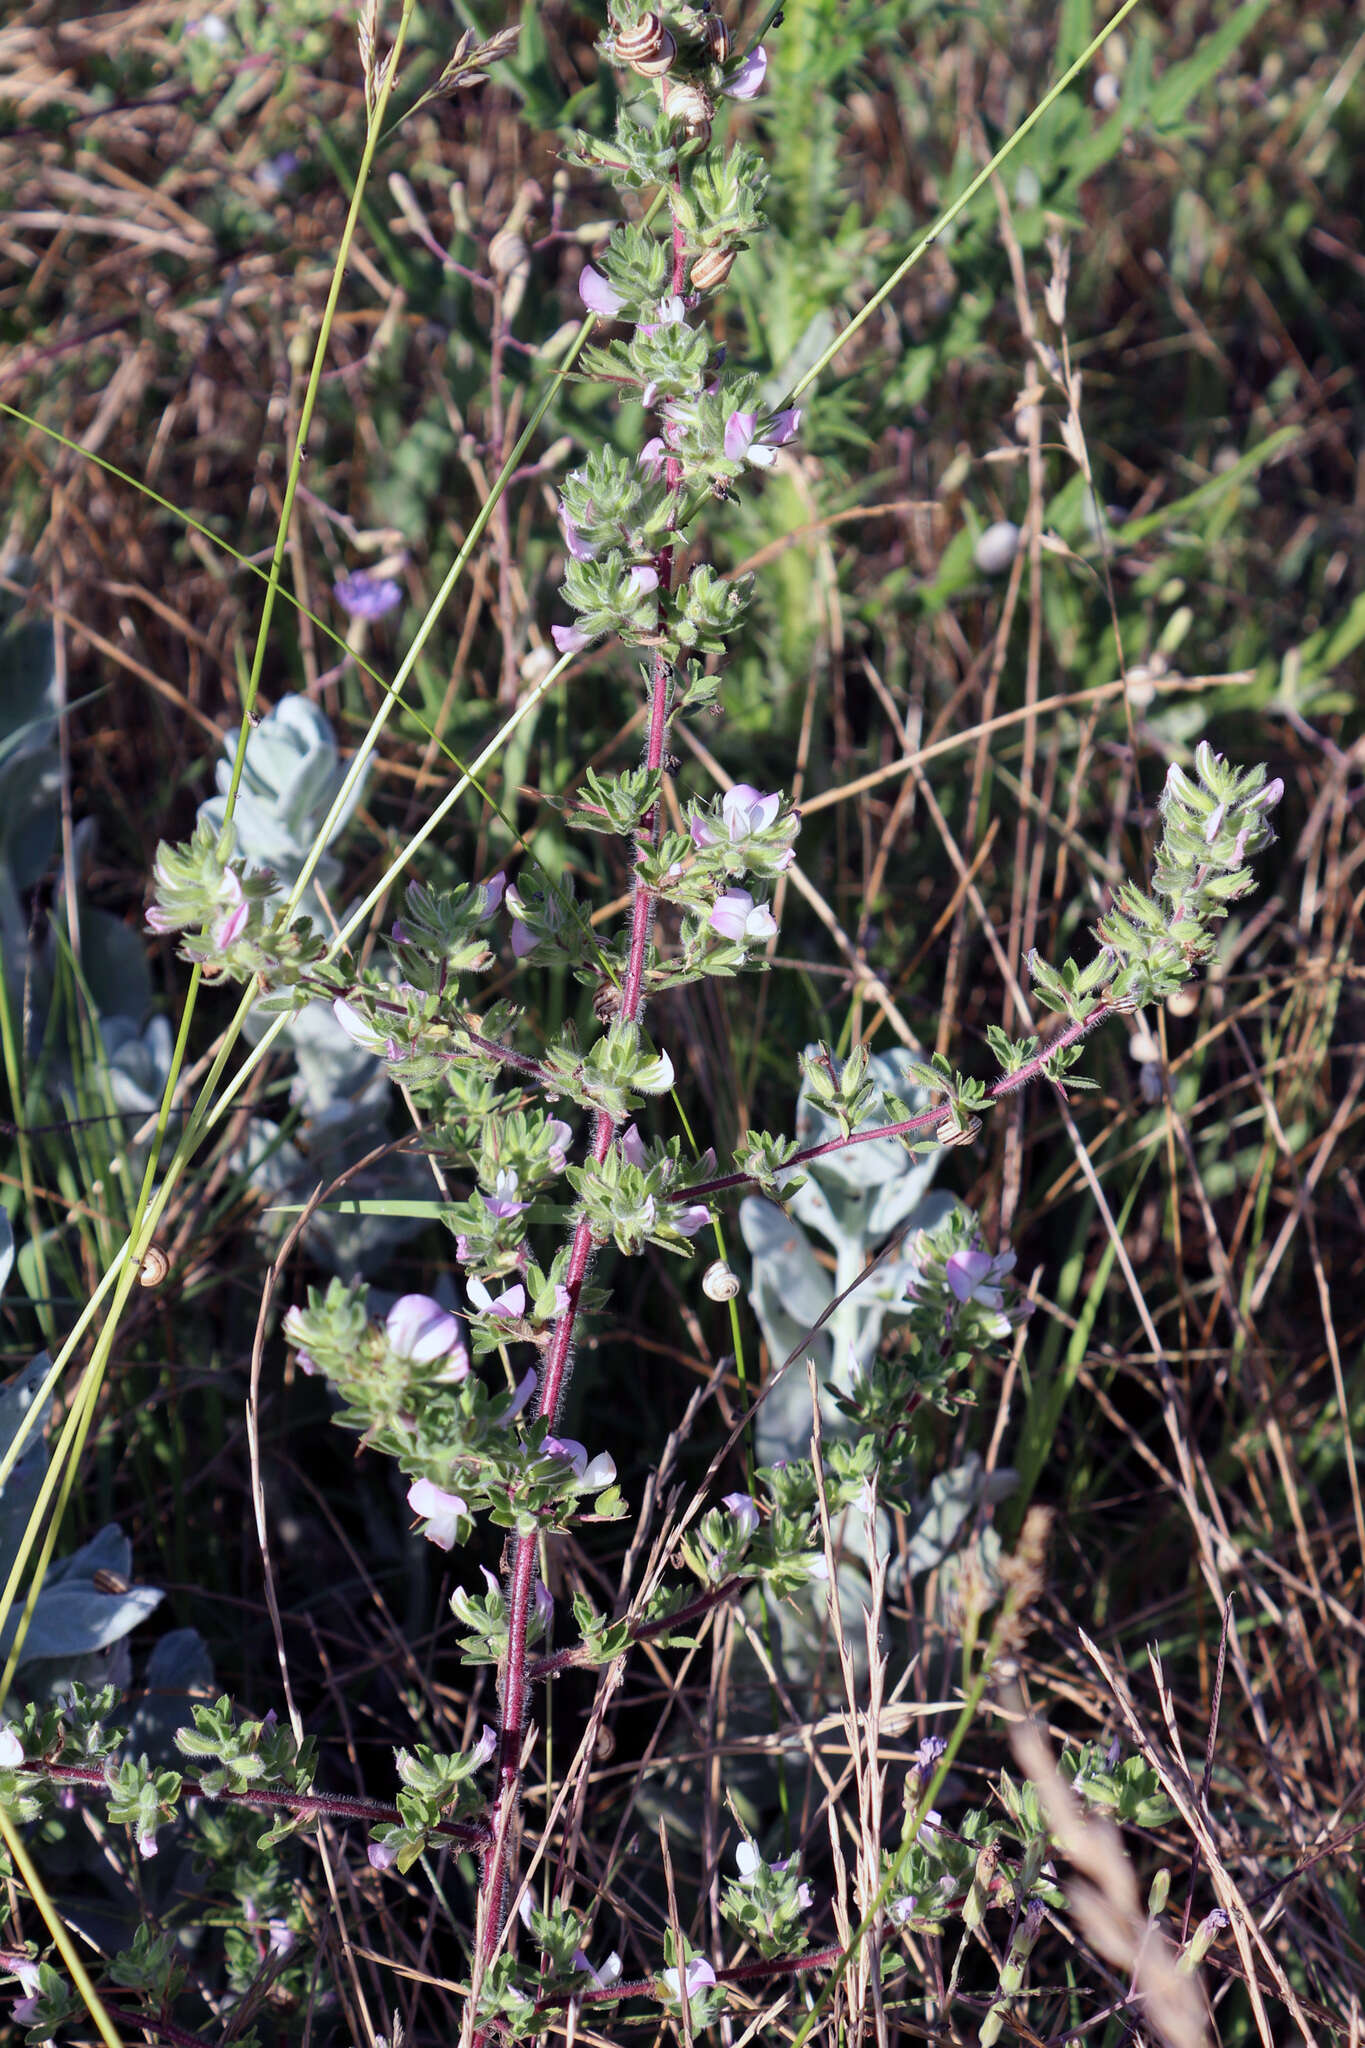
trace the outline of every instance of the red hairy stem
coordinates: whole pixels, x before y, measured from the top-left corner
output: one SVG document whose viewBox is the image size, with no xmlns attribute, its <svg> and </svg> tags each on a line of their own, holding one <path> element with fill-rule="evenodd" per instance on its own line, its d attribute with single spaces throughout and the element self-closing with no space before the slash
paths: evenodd
<svg viewBox="0 0 1365 2048">
<path fill-rule="evenodd" d="M 527 1646 L 538 1555 L 538 1537 L 533 1534 L 516 1540 L 508 1596 L 508 1646 L 502 1675 L 498 1789 L 492 1842 L 484 1858 L 481 1882 L 483 1916 L 479 1955 L 486 1968 L 499 1951 L 507 1904 L 513 1839 L 512 1815 L 520 1796 L 521 1770 L 532 1672 Z M 537 1413 L 553 1422 L 565 1392 L 581 1295 L 595 1248 L 586 1219 L 574 1229 L 563 1283 L 567 1301 L 552 1330 L 541 1374 Z M 617 1013 L 619 1021 L 637 1022 L 644 1004 L 644 980 L 655 901 L 637 873 L 634 877 L 630 942 Z M 652 772 L 662 769 L 673 669 L 663 650 L 656 650 L 651 669 L 650 714 L 644 766 Z M 672 583 L 674 548 L 671 538 L 655 557 L 660 623 Z M 599 1113 L 593 1129 L 592 1157 L 600 1165 L 615 1142 L 615 1126 L 609 1116 Z M 680 294 L 685 279 L 686 244 L 676 220 L 673 231 L 673 291 Z M 666 458 L 665 479 L 670 492 L 681 492 L 682 468 L 676 457 Z M 652 845 L 660 824 L 657 804 L 641 826 L 640 841 Z M 472 2048 L 482 2048 L 489 2030 L 475 2032 Z"/>
</svg>

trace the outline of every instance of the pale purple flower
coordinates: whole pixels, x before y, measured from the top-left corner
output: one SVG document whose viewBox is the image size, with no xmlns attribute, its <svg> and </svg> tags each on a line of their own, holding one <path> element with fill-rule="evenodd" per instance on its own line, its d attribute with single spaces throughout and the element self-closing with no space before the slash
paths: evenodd
<svg viewBox="0 0 1365 2048">
<path fill-rule="evenodd" d="M 760 45 L 750 52 L 730 75 L 721 88 L 723 96 L 743 101 L 752 100 L 763 87 L 768 61 L 765 48 Z"/>
<path fill-rule="evenodd" d="M 389 1347 L 398 1356 L 420 1364 L 429 1364 L 441 1359 L 455 1358 L 461 1368 L 457 1376 L 462 1377 L 470 1370 L 458 1319 L 432 1297 L 420 1294 L 409 1294 L 399 1298 L 387 1314 L 385 1328 Z"/>
<path fill-rule="evenodd" d="M 672 295 L 659 302 L 652 320 L 640 323 L 638 331 L 645 336 L 651 336 L 665 326 L 684 323 L 686 310 L 682 296 Z M 647 408 L 651 401 L 646 397 L 644 401 Z"/>
<path fill-rule="evenodd" d="M 468 1515 L 467 1503 L 459 1496 L 441 1489 L 428 1479 L 418 1479 L 408 1488 L 407 1500 L 412 1512 L 425 1521 L 423 1536 L 448 1552 L 453 1546 L 460 1520 Z"/>
<path fill-rule="evenodd" d="M 481 1313 L 509 1319 L 518 1319 L 524 1315 L 526 1304 L 525 1288 L 518 1282 L 493 1297 L 484 1283 L 475 1276 L 467 1281 L 467 1295 L 475 1309 Z"/>
<path fill-rule="evenodd" d="M 928 1776 L 934 1771 L 946 1752 L 947 1746 L 945 1739 L 937 1735 L 928 1735 L 922 1739 L 911 1759 L 911 1768 L 922 1776 Z"/>
<path fill-rule="evenodd" d="M 676 1967 L 662 1971 L 662 1979 L 672 1999 L 680 2001 L 684 1995 L 689 2002 L 700 1990 L 716 1985 L 716 1975 L 713 1967 L 705 1957 L 695 1957 L 687 1963 L 685 1971 L 682 1975 Z"/>
<path fill-rule="evenodd" d="M 272 1953 L 285 1957 L 289 1955 L 296 1943 L 296 1935 L 282 1917 L 273 1917 L 268 1922 L 269 1946 Z"/>
<path fill-rule="evenodd" d="M 485 921 L 496 913 L 502 904 L 507 885 L 505 874 L 500 871 L 481 884 L 476 886 L 476 894 L 478 901 L 477 915 L 480 921 Z"/>
<path fill-rule="evenodd" d="M 333 1015 L 347 1037 L 364 1050 L 381 1055 L 385 1053 L 390 1042 L 385 1034 L 358 1009 L 345 999 L 338 997 L 332 1002 Z"/>
<path fill-rule="evenodd" d="M 334 584 L 334 593 L 343 610 L 353 619 L 372 621 L 382 617 L 397 607 L 402 601 L 402 587 L 392 578 L 376 578 L 364 569 L 337 578 Z"/>
<path fill-rule="evenodd" d="M 0 1768 L 11 1769 L 16 1768 L 24 1763 L 25 1753 L 24 1746 L 13 1725 L 6 1722 L 0 1729 Z"/>
<path fill-rule="evenodd" d="M 908 1894 L 890 1902 L 888 1909 L 889 1916 L 893 1923 L 899 1926 L 906 1924 L 916 1912 L 918 1903 L 916 1894 Z"/>
<path fill-rule="evenodd" d="M 752 1884 L 756 1875 L 763 1865 L 763 1859 L 755 1843 L 747 1837 L 741 1837 L 736 1846 L 735 1857 L 740 1883 L 747 1886 Z"/>
<path fill-rule="evenodd" d="M 498 1219 L 511 1218 L 524 1212 L 531 1206 L 528 1202 L 518 1199 L 519 1187 L 518 1175 L 514 1169 L 507 1168 L 498 1170 L 493 1196 L 481 1195 L 482 1200 L 491 1217 Z"/>
<path fill-rule="evenodd" d="M 526 1889 L 522 1893 L 518 1906 L 518 1916 L 527 1931 L 531 1931 L 532 1923 L 533 1905 L 530 1890 Z"/>
<path fill-rule="evenodd" d="M 26 2027 L 32 2025 L 36 2020 L 40 2002 L 38 1996 L 30 1996 L 13 2003 L 11 2007 L 12 2018 L 16 2024 Z"/>
<path fill-rule="evenodd" d="M 221 951 L 225 951 L 241 935 L 249 919 L 250 909 L 244 895 L 240 881 L 234 872 L 229 869 L 224 872 L 219 890 L 220 898 L 225 900 L 226 906 L 224 913 L 211 929 L 213 944 Z"/>
<path fill-rule="evenodd" d="M 24 1993 L 31 1997 L 39 1992 L 41 1983 L 37 1961 L 23 1954 L 0 1952 L 0 1968 L 17 1978 Z"/>
<path fill-rule="evenodd" d="M 579 529 L 561 502 L 560 511 L 560 518 L 565 538 L 565 543 L 569 553 L 574 559 L 584 562 L 594 560 L 598 551 L 595 546 L 584 540 Z"/>
<path fill-rule="evenodd" d="M 998 1283 L 1012 1270 L 1016 1262 L 1016 1256 L 1012 1251 L 1003 1250 L 993 1256 L 981 1250 L 962 1250 L 951 1255 L 946 1263 L 946 1275 L 950 1288 L 960 1303 L 976 1302 L 989 1309 L 998 1310 L 1003 1306 L 1004 1291 Z"/>
<path fill-rule="evenodd" d="M 711 1221 L 711 1212 L 705 1204 L 699 1203 L 685 1206 L 675 1211 L 670 1218 L 673 1228 L 684 1237 L 690 1239 L 699 1233 Z"/>
<path fill-rule="evenodd" d="M 921 1819 L 916 1840 L 926 1845 L 931 1845 L 936 1839 L 938 1830 L 942 1825 L 942 1815 L 937 1809 L 929 1809 Z"/>
<path fill-rule="evenodd" d="M 499 1738 L 497 1730 L 488 1724 L 484 1724 L 478 1741 L 470 1753 L 472 1766 L 477 1768 L 488 1762 L 497 1753 Z"/>
<path fill-rule="evenodd" d="M 501 1588 L 499 1580 L 493 1572 L 485 1566 L 480 1566 L 480 1571 L 485 1580 L 487 1591 L 490 1596 L 496 1595 L 501 1600 Z"/>
<path fill-rule="evenodd" d="M 733 845 L 744 843 L 752 837 L 766 830 L 775 822 L 781 807 L 781 793 L 763 794 L 749 785 L 737 784 L 723 796 L 721 807 L 721 831 L 706 817 L 696 816 L 691 820 L 690 831 L 695 846 L 703 848 L 720 843 L 723 838 Z"/>
<path fill-rule="evenodd" d="M 647 1155 L 645 1145 L 636 1126 L 632 1122 L 621 1131 L 619 1138 L 619 1148 L 624 1159 L 633 1166 L 644 1171 L 647 1166 Z"/>
<path fill-rule="evenodd" d="M 578 1949 L 573 1954 L 573 1965 L 575 1969 L 588 1975 L 595 1989 L 606 1990 L 618 1981 L 622 1972 L 622 1963 L 619 1954 L 611 1952 L 600 1970 L 594 1968 L 584 1950 Z"/>
<path fill-rule="evenodd" d="M 764 430 L 762 439 L 758 438 L 758 414 L 736 410 L 729 415 L 724 432 L 724 453 L 733 463 L 745 462 L 758 468 L 770 468 L 776 460 L 776 449 L 791 441 L 796 436 L 802 414 L 798 409 L 787 409 L 772 416 Z"/>
<path fill-rule="evenodd" d="M 254 174 L 255 180 L 259 188 L 270 196 L 278 195 L 286 182 L 300 167 L 300 159 L 294 150 L 285 150 L 276 154 L 258 166 Z"/>
<path fill-rule="evenodd" d="M 510 1429 L 536 1390 L 538 1383 L 535 1366 L 530 1366 L 518 1381 L 518 1385 L 512 1399 L 512 1406 L 503 1417 L 503 1431 Z"/>
<path fill-rule="evenodd" d="M 658 481 L 663 473 L 668 450 L 663 440 L 656 435 L 643 446 L 637 458 L 637 465 L 646 471 L 651 481 Z"/>
<path fill-rule="evenodd" d="M 572 1138 L 572 1128 L 562 1120 L 551 1118 L 548 1124 L 547 1129 L 551 1139 L 551 1144 L 546 1161 L 555 1172 L 562 1172 L 567 1164 L 567 1148 Z"/>
<path fill-rule="evenodd" d="M 827 1581 L 829 1577 L 829 1570 L 828 1561 L 824 1554 L 820 1552 L 814 1554 L 806 1560 L 809 1579 L 813 1581 Z"/>
<path fill-rule="evenodd" d="M 601 317 L 610 319 L 619 315 L 625 303 L 606 278 L 591 265 L 586 265 L 579 275 L 578 288 L 581 299 L 587 308 Z"/>
<path fill-rule="evenodd" d="M 710 912 L 709 925 L 719 936 L 735 943 L 766 941 L 776 934 L 777 927 L 769 909 L 762 905 L 756 905 L 751 894 L 745 890 L 734 889 L 721 894 Z"/>
<path fill-rule="evenodd" d="M 148 1829 L 137 1836 L 136 1841 L 139 1856 L 145 1860 L 154 1859 L 158 1853 L 158 1846 L 154 1830 Z"/>
<path fill-rule="evenodd" d="M 145 922 L 147 929 L 158 935 L 165 935 L 178 931 L 181 927 L 180 920 L 157 903 L 152 903 L 145 912 Z"/>
<path fill-rule="evenodd" d="M 546 1435 L 541 1448 L 541 1455 L 549 1455 L 569 1463 L 576 1478 L 585 1490 L 601 1490 L 610 1485 L 616 1476 L 616 1467 L 609 1453 L 602 1453 L 589 1462 L 585 1446 L 576 1441 Z"/>
<path fill-rule="evenodd" d="M 553 1618 L 554 1610 L 554 1602 L 553 1597 L 543 1583 L 537 1579 L 534 1589 L 534 1597 L 535 1615 L 542 1633 L 548 1629 Z"/>
<path fill-rule="evenodd" d="M 723 1504 L 739 1527 L 740 1532 L 744 1538 L 751 1537 L 759 1525 L 760 1516 L 758 1507 L 753 1497 L 741 1490 L 723 1497 Z"/>
<path fill-rule="evenodd" d="M 631 594 L 638 597 L 654 591 L 658 586 L 658 574 L 656 569 L 649 565 L 641 564 L 635 566 L 630 570 L 628 580 Z"/>
<path fill-rule="evenodd" d="M 552 638 L 561 655 L 571 655 L 582 651 L 592 644 L 593 637 L 578 626 L 552 625 L 551 630 Z"/>
<path fill-rule="evenodd" d="M 371 1867 L 378 1872 L 384 1872 L 391 1868 L 397 1860 L 398 1852 L 398 1845 L 389 1841 L 372 1841 L 367 1846 L 367 1859 Z"/>
</svg>

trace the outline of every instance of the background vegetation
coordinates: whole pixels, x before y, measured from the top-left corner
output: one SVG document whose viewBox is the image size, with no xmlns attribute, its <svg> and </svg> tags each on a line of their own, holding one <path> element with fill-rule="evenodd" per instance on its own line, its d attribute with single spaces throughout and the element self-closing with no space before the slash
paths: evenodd
<svg viewBox="0 0 1365 2048">
<path fill-rule="evenodd" d="M 990 1525 L 1011 1541 L 1032 1499 L 1056 1511 L 1019 1683 L 1059 1733 L 1133 1742 L 1115 1687 L 1156 1744 L 1182 1739 L 1206 1817 L 1202 1850 L 1181 1827 L 1131 1842 L 1143 1879 L 1164 1862 L 1197 1921 L 1216 1856 L 1264 1929 L 1255 1951 L 1219 1942 L 1205 1971 L 1220 2040 L 1347 2038 L 1361 2011 L 1362 1421 L 1361 725 L 1365 38 L 1350 7 L 1143 5 L 832 365 L 763 494 L 707 516 L 716 559 L 758 576 L 749 633 L 725 668 L 720 713 L 677 768 L 680 789 L 789 788 L 804 807 L 771 973 L 661 999 L 650 1015 L 701 1143 L 791 1127 L 801 1046 L 922 1043 L 971 1068 L 990 1024 L 1027 1029 L 1015 977 L 1030 946 L 1065 952 L 1145 852 L 1164 769 L 1199 737 L 1284 779 L 1280 845 L 1198 992 L 1090 1041 L 1094 1096 L 1023 1096 L 939 1176 L 1012 1245 L 1040 1306 L 1003 1377 L 982 1374 L 975 1411 L 923 1436 L 925 1480 L 972 1454 L 1018 1478 L 887 1611 L 906 1702 L 941 1696 L 961 1579 Z M 318 0 L 71 10 L 40 0 L 0 28 L 0 311 L 5 638 L 0 651 L 0 893 L 6 1093 L 0 1187 L 21 1251 L 0 1326 L 8 1371 L 62 1339 L 122 1245 L 187 973 L 142 923 L 157 840 L 186 838 L 238 719 L 293 434 L 364 132 L 355 20 Z M 59 1559 L 117 1520 L 162 1607 L 105 1658 L 144 1685 L 150 1645 L 171 1626 L 200 1632 L 217 1686 L 264 1714 L 287 1679 L 334 1788 L 390 1796 L 395 1742 L 468 1743 L 491 1699 L 455 1658 L 445 1596 L 498 1556 L 442 1558 L 414 1538 L 396 1476 L 329 1427 L 326 1391 L 283 1370 L 274 1321 L 253 1364 L 263 1277 L 293 1201 L 401 1125 L 350 1096 L 330 1119 L 290 1058 L 271 1059 L 204 1145 L 159 1229 L 170 1272 L 125 1309 L 56 1546 Z M 602 233 L 602 196 L 558 159 L 568 128 L 606 128 L 614 88 L 591 48 L 603 11 L 525 8 L 519 44 L 478 89 L 418 106 L 383 141 L 345 281 L 298 499 L 262 687 L 268 704 L 300 692 L 354 745 L 578 321 L 577 270 Z M 737 264 L 723 305 L 731 351 L 767 367 L 776 403 L 1097 30 L 1090 5 L 786 2 L 763 99 L 734 112 L 771 162 L 770 229 Z M 324 913 L 358 899 L 548 661 L 563 557 L 555 484 L 588 446 L 642 438 L 600 384 L 564 384 L 420 657 L 324 890 Z M 332 1880 L 304 1853 L 284 1873 L 310 1961 L 281 1991 L 266 1950 L 202 1967 L 197 2027 L 344 2038 L 452 2038 L 470 1870 L 380 1880 L 338 1836 Z M 734 1634 L 718 1620 L 699 1657 L 643 1660 L 608 1705 L 574 1827 L 604 1885 L 615 1845 L 668 1823 L 685 1925 L 712 1939 L 724 1759 L 763 1748 L 729 1691 Z M 580 1353 L 565 1432 L 611 1449 L 634 1500 L 698 1389 L 713 1390 L 671 1455 L 673 1483 L 699 1479 L 742 1399 L 729 1318 L 661 1259 L 633 1267 Z M 639 681 L 624 658 L 596 652 L 527 718 L 442 835 L 424 872 L 455 881 L 532 861 L 601 903 L 627 888 L 556 807 L 588 763 L 627 766 L 638 749 Z M 1122 2038 L 1057 1930 L 1027 2039 Z M 329 1248 L 398 1292 L 432 1286 L 450 1240 L 422 1221 Z M 828 1790 L 789 1746 L 783 1824 L 829 1894 Z M 419 7 L 398 112 L 434 82 L 471 11 Z M 560 1586 L 611 1607 L 621 1560 L 611 1532 L 557 1553 Z M 397 581 L 402 602 L 374 622 L 348 615 L 333 585 L 359 569 Z M 988 1715 L 956 1774 L 955 1799 L 984 1798 L 1005 1747 Z M 667 1902 L 629 1898 L 614 1945 L 647 1969 Z M 310 1235 L 277 1277 L 276 1310 L 316 1281 L 329 1245 Z M 188 1052 L 202 1075 L 231 1003 L 208 989 Z M 573 1757 L 592 1689 L 557 1691 L 557 1753 Z M 535 991 L 550 1026 L 591 996 L 549 972 Z M 81 1884 L 54 1845 L 48 1881 L 79 1925 Z M 832 1656 L 809 1724 L 842 1700 Z M 100 1913 L 140 1911 L 106 1871 Z M 495 981 L 526 999 L 504 937 Z M 1212 1570 L 1236 1603 L 1221 1645 Z M 45 1938 L 25 1905 L 9 1938 Z M 259 1973 L 245 2019 L 228 1991 Z"/>
</svg>

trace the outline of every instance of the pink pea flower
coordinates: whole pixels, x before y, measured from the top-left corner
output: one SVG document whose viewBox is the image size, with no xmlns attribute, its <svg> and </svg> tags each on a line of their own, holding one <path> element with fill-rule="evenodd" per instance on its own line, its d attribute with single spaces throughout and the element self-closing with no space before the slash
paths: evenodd
<svg viewBox="0 0 1365 2048">
<path fill-rule="evenodd" d="M 630 569 L 628 580 L 632 595 L 639 596 L 652 592 L 658 588 L 658 572 L 651 565 L 639 564 Z"/>
<path fill-rule="evenodd" d="M 572 1138 L 572 1128 L 561 1120 L 551 1118 L 547 1127 L 552 1142 L 546 1161 L 555 1172 L 562 1172 L 567 1164 L 567 1148 Z"/>
<path fill-rule="evenodd" d="M 507 885 L 505 873 L 499 872 L 477 887 L 477 893 L 479 906 L 477 914 L 480 921 L 485 921 L 497 912 L 501 906 Z"/>
<path fill-rule="evenodd" d="M 391 1868 L 397 1860 L 398 1852 L 397 1845 L 388 1841 L 373 1841 L 367 1845 L 367 1859 L 371 1867 L 378 1872 L 384 1872 Z"/>
<path fill-rule="evenodd" d="M 334 586 L 334 593 L 339 604 L 350 618 L 368 621 L 380 618 L 398 606 L 402 599 L 402 588 L 395 580 L 377 578 L 363 570 L 337 577 Z"/>
<path fill-rule="evenodd" d="M 960 1303 L 976 1302 L 989 1309 L 1000 1310 L 1004 1299 L 1003 1289 L 998 1283 L 1012 1270 L 1016 1262 L 1016 1255 L 1011 1251 L 1005 1250 L 993 1256 L 981 1250 L 962 1250 L 951 1255 L 946 1263 L 946 1276 L 953 1293 Z"/>
<path fill-rule="evenodd" d="M 741 844 L 766 830 L 775 822 L 781 807 L 781 793 L 763 794 L 750 785 L 737 784 L 723 796 L 721 807 L 721 829 L 701 815 L 691 820 L 690 830 L 694 845 L 704 848 L 726 841 L 733 845 Z"/>
<path fill-rule="evenodd" d="M 13 1769 L 23 1764 L 25 1756 L 24 1746 L 12 1724 L 5 1724 L 0 1730 L 0 1768 Z"/>
<path fill-rule="evenodd" d="M 721 894 L 710 912 L 709 924 L 718 935 L 735 943 L 766 941 L 776 934 L 777 926 L 768 907 L 756 904 L 748 891 L 734 889 Z"/>
<path fill-rule="evenodd" d="M 743 1492 L 736 1492 L 723 1497 L 723 1504 L 739 1527 L 741 1534 L 746 1537 L 751 1537 L 759 1526 L 759 1509 L 753 1497 Z"/>
<path fill-rule="evenodd" d="M 673 1227 L 677 1232 L 687 1238 L 691 1238 L 698 1234 L 711 1220 L 710 1212 L 706 1204 L 692 1204 L 675 1211 L 670 1219 Z"/>
<path fill-rule="evenodd" d="M 223 952 L 233 944 L 245 928 L 249 917 L 249 905 L 245 899 L 240 881 L 232 869 L 224 871 L 219 892 L 225 904 L 224 913 L 212 927 L 211 935 L 214 945 Z"/>
<path fill-rule="evenodd" d="M 799 409 L 789 408 L 772 416 L 764 429 L 762 438 L 758 438 L 758 414 L 736 410 L 728 416 L 724 433 L 724 451 L 729 461 L 746 463 L 759 468 L 771 468 L 776 458 L 776 449 L 790 442 L 797 433 L 802 415 Z"/>
<path fill-rule="evenodd" d="M 531 1206 L 528 1202 L 517 1199 L 519 1188 L 518 1177 L 514 1169 L 502 1169 L 497 1172 L 494 1196 L 480 1195 L 482 1200 L 491 1217 L 498 1219 L 510 1218 L 522 1213 Z"/>
<path fill-rule="evenodd" d="M 546 1435 L 541 1447 L 541 1455 L 549 1455 L 569 1463 L 576 1479 L 580 1481 L 584 1488 L 600 1490 L 611 1484 L 616 1475 L 616 1467 L 609 1453 L 602 1453 L 589 1462 L 585 1446 L 576 1441 Z"/>
<path fill-rule="evenodd" d="M 641 1170 L 645 1170 L 647 1163 L 647 1155 L 645 1145 L 636 1126 L 632 1122 L 621 1131 L 619 1138 L 619 1145 L 622 1156 L 627 1162 Z"/>
<path fill-rule="evenodd" d="M 552 638 L 561 655 L 572 655 L 582 651 L 592 644 L 593 637 L 578 626 L 552 625 L 551 630 Z"/>
<path fill-rule="evenodd" d="M 598 549 L 583 538 L 579 529 L 561 503 L 560 510 L 560 518 L 565 538 L 565 543 L 569 553 L 575 559 L 584 562 L 594 560 Z"/>
<path fill-rule="evenodd" d="M 768 61 L 765 48 L 760 45 L 750 52 L 730 75 L 721 88 L 723 96 L 743 101 L 752 100 L 763 87 Z"/>
<path fill-rule="evenodd" d="M 475 1276 L 467 1281 L 467 1296 L 477 1312 L 507 1319 L 519 1319 L 524 1315 L 526 1304 L 525 1288 L 518 1282 L 493 1298 L 484 1283 Z"/>
<path fill-rule="evenodd" d="M 662 1979 L 673 1999 L 680 2002 L 684 1996 L 689 2002 L 700 1990 L 716 1985 L 716 1973 L 708 1960 L 702 1957 L 695 1957 L 686 1964 L 685 1972 L 681 1973 L 676 1967 L 662 1971 Z"/>
<path fill-rule="evenodd" d="M 430 1364 L 442 1359 L 450 1359 L 460 1367 L 456 1377 L 465 1377 L 470 1367 L 458 1319 L 433 1298 L 420 1294 L 409 1294 L 399 1298 L 387 1314 L 385 1326 L 389 1346 L 396 1355 L 420 1364 Z"/>
<path fill-rule="evenodd" d="M 620 314 L 625 303 L 606 278 L 591 265 L 586 265 L 581 272 L 578 281 L 579 294 L 585 306 L 591 311 L 604 318 L 613 318 Z"/>
<path fill-rule="evenodd" d="M 460 1520 L 468 1515 L 468 1504 L 460 1496 L 445 1491 L 426 1479 L 418 1479 L 408 1488 L 407 1500 L 412 1512 L 425 1521 L 423 1535 L 445 1551 L 452 1549 Z"/>
<path fill-rule="evenodd" d="M 668 451 L 664 442 L 660 437 L 654 436 L 643 446 L 637 458 L 637 465 L 646 471 L 651 481 L 658 481 L 662 475 Z"/>
</svg>

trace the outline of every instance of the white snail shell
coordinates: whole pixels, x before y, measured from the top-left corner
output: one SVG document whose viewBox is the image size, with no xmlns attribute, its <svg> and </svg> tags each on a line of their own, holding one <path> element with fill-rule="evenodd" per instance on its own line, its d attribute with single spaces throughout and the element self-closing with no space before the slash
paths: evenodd
<svg viewBox="0 0 1365 2048">
<path fill-rule="evenodd" d="M 946 1119 L 936 1128 L 935 1135 L 940 1145 L 946 1147 L 968 1145 L 976 1138 L 982 1127 L 980 1117 L 971 1116 L 963 1126 L 958 1126 L 951 1117 Z"/>
<path fill-rule="evenodd" d="M 707 1297 L 715 1302 L 732 1300 L 738 1294 L 740 1286 L 739 1278 L 723 1259 L 717 1259 L 708 1266 L 702 1278 L 702 1288 Z"/>
<path fill-rule="evenodd" d="M 733 266 L 736 251 L 732 248 L 708 250 L 693 263 L 690 278 L 691 283 L 698 291 L 707 291 L 724 284 Z"/>
<path fill-rule="evenodd" d="M 170 1270 L 170 1261 L 168 1255 L 160 1245 L 153 1243 L 146 1249 L 139 1270 L 139 1284 L 145 1288 L 155 1288 L 165 1280 Z"/>
</svg>

